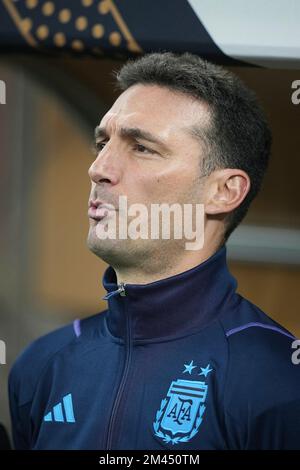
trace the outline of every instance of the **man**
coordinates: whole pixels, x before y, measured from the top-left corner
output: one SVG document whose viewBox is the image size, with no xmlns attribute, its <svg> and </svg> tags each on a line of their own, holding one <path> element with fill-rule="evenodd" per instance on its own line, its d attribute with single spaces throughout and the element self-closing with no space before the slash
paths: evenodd
<svg viewBox="0 0 300 470">
<path fill-rule="evenodd" d="M 22 449 L 174 449 L 178 450 L 209 449 L 277 449 L 300 448 L 300 369 L 291 362 L 293 335 L 272 320 L 257 307 L 236 293 L 236 282 L 228 270 L 226 260 L 226 240 L 243 218 L 259 189 L 268 163 L 271 141 L 270 131 L 254 95 L 232 74 L 191 54 L 153 53 L 125 64 L 118 73 L 117 80 L 122 92 L 96 128 L 96 158 L 89 170 L 90 182 L 88 248 L 110 265 L 104 273 L 103 283 L 107 293 L 108 307 L 106 311 L 64 327 L 37 340 L 17 360 L 10 374 L 10 399 L 15 447 Z M 203 245 L 198 249 L 186 249 L 186 237 L 171 237 L 103 236 L 104 229 L 112 228 L 114 219 L 128 229 L 135 211 L 126 213 L 120 196 L 126 197 L 127 207 L 138 204 L 147 209 L 150 218 L 152 204 L 202 205 L 204 220 Z"/>
</svg>

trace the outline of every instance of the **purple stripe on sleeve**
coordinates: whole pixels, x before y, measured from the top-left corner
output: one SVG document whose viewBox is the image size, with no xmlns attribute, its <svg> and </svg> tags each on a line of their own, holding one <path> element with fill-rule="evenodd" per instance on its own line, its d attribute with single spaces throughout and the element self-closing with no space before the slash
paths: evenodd
<svg viewBox="0 0 300 470">
<path fill-rule="evenodd" d="M 245 329 L 247 329 L 251 327 L 258 327 L 267 329 L 275 331 L 284 335 L 292 339 L 297 339 L 294 336 L 273 325 L 269 325 L 257 322 L 252 322 L 246 324 L 239 327 L 234 328 L 226 332 L 226 336 L 228 337 Z"/>
<path fill-rule="evenodd" d="M 74 319 L 73 325 L 74 331 L 76 336 L 79 337 L 81 334 L 80 319 L 76 319 L 75 321 Z"/>
</svg>

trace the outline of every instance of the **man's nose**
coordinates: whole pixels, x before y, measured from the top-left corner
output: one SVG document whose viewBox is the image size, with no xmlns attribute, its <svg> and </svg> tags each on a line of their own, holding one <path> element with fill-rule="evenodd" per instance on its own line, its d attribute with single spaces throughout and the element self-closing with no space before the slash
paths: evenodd
<svg viewBox="0 0 300 470">
<path fill-rule="evenodd" d="M 117 167 L 116 159 L 111 155 L 111 152 L 104 150 L 99 154 L 90 167 L 88 171 L 88 175 L 93 182 L 97 184 L 104 182 L 109 183 L 113 185 L 117 184 L 119 180 L 119 172 L 120 168 Z"/>
</svg>

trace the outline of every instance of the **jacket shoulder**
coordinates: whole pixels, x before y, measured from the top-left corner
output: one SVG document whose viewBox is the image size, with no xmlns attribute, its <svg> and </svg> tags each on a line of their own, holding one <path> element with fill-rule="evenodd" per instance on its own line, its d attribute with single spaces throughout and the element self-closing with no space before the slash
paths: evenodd
<svg viewBox="0 0 300 470">
<path fill-rule="evenodd" d="M 17 358 L 13 364 L 9 374 L 9 384 L 10 392 L 13 391 L 18 396 L 19 405 L 25 403 L 31 398 L 32 390 L 35 386 L 44 368 L 54 355 L 63 348 L 72 342 L 76 337 L 73 324 L 69 324 L 44 335 L 35 340 L 26 347 Z"/>
<path fill-rule="evenodd" d="M 101 313 L 96 314 L 85 318 L 81 320 L 76 320 L 71 323 L 64 326 L 42 336 L 30 343 L 17 358 L 10 371 L 9 378 L 9 388 L 18 398 L 19 406 L 30 400 L 33 392 L 44 370 L 52 359 L 60 352 L 79 341 L 95 334 Z"/>
<path fill-rule="evenodd" d="M 300 365 L 295 365 L 292 359 L 295 336 L 281 325 L 273 320 L 255 305 L 241 296 L 235 310 L 222 319 L 222 324 L 227 339 L 228 355 L 228 362 L 226 384 L 224 394 L 224 406 L 227 421 L 230 425 L 230 436 L 236 436 L 234 445 L 240 448 L 292 448 L 295 444 L 294 435 L 300 432 Z"/>
<path fill-rule="evenodd" d="M 296 371 L 291 359 L 293 351 L 292 345 L 296 338 L 292 333 L 265 313 L 257 306 L 241 296 L 239 296 L 239 300 L 234 310 L 223 316 L 221 321 L 228 344 L 229 359 L 231 363 L 236 370 L 251 370 L 253 379 L 256 371 L 260 376 L 260 381 L 269 378 L 272 370 L 271 364 L 276 364 L 276 371 L 282 369 L 286 372 L 292 371 Z M 262 375 L 264 371 L 268 372 L 265 377 Z"/>
<path fill-rule="evenodd" d="M 221 315 L 220 320 L 227 338 L 232 337 L 239 338 L 241 332 L 248 330 L 249 334 L 253 333 L 253 331 L 257 332 L 259 329 L 272 331 L 292 339 L 295 338 L 293 334 L 280 324 L 274 320 L 253 303 L 239 294 L 235 294 L 234 299 L 229 308 Z"/>
</svg>

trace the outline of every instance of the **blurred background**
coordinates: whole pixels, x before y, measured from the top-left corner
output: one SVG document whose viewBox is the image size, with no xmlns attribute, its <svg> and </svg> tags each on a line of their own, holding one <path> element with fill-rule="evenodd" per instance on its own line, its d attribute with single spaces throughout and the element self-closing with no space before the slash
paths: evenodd
<svg viewBox="0 0 300 470">
<path fill-rule="evenodd" d="M 9 369 L 23 348 L 37 337 L 77 318 L 91 315 L 106 308 L 106 303 L 100 299 L 105 293 L 102 286 L 102 274 L 107 265 L 89 252 L 85 245 L 88 228 L 87 207 L 90 185 L 87 171 L 93 159 L 91 148 L 94 129 L 117 95 L 114 89 L 112 71 L 117 70 L 130 55 L 120 46 L 122 27 L 117 37 L 113 30 L 107 35 L 108 53 L 102 48 L 93 49 L 93 54 L 83 54 L 79 42 L 70 46 L 73 50 L 59 53 L 29 53 L 25 50 L 10 51 L 6 43 L 0 56 L 0 78 L 5 84 L 5 102 L 0 105 L 0 337 L 6 344 L 6 365 L 0 365 L 0 420 L 9 429 L 9 418 L 6 388 Z M 238 282 L 238 291 L 297 336 L 300 337 L 299 304 L 300 266 L 300 215 L 299 192 L 300 106 L 291 103 L 292 82 L 300 78 L 300 72 L 296 67 L 279 65 L 274 69 L 228 60 L 225 66 L 241 77 L 257 94 L 265 110 L 273 132 L 273 152 L 268 172 L 262 189 L 241 226 L 234 233 L 227 244 L 229 265 Z M 48 12 L 55 12 L 56 2 L 39 2 L 48 5 Z M 139 46 L 131 41 L 131 51 L 142 52 L 148 49 L 144 47 L 139 51 Z M 38 3 L 33 1 L 26 4 L 33 12 Z M 87 7 L 94 2 L 85 0 L 81 5 Z M 193 47 L 182 45 L 184 49 L 193 51 Z M 28 23 L 23 32 L 33 27 Z"/>
</svg>

